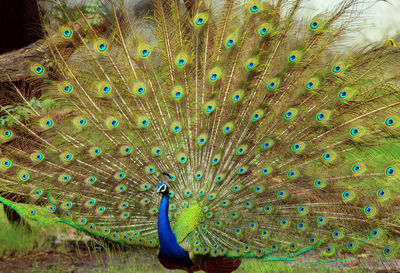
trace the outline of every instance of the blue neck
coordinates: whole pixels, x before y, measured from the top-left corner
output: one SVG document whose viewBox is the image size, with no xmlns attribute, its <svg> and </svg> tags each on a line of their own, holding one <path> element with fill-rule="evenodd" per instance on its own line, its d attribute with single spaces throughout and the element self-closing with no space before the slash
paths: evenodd
<svg viewBox="0 0 400 273">
<path fill-rule="evenodd" d="M 168 216 L 169 202 L 169 198 L 168 194 L 164 194 L 161 201 L 158 218 L 158 232 L 160 247 L 160 253 L 159 255 L 166 259 L 170 262 L 174 263 L 178 265 L 187 266 L 191 266 L 192 264 L 188 254 L 177 242 L 175 234 L 172 232 L 169 221 Z"/>
</svg>

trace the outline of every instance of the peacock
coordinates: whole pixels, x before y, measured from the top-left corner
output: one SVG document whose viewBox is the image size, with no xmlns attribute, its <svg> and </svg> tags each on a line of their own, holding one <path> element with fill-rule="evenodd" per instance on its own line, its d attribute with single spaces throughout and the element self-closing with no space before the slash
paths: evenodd
<svg viewBox="0 0 400 273">
<path fill-rule="evenodd" d="M 0 112 L 9 121 L 0 126 L 0 201 L 30 220 L 62 222 L 94 237 L 122 245 L 155 248 L 160 262 L 165 268 L 222 273 L 236 271 L 243 259 L 256 258 L 263 260 L 301 260 L 318 263 L 331 263 L 358 259 L 361 267 L 382 261 L 387 266 L 395 263 L 400 254 L 400 53 L 396 38 L 346 51 L 346 40 L 357 28 L 351 23 L 358 20 L 357 0 L 344 0 L 328 12 L 305 16 L 301 0 L 251 1 L 169 1 L 155 0 L 147 13 L 138 15 L 125 1 L 102 1 L 96 9 L 58 5 L 50 20 L 44 15 L 42 19 L 50 55 L 40 59 L 28 59 L 19 65 L 30 75 L 26 82 L 33 84 L 48 107 L 38 107 L 23 97 L 20 88 L 10 81 L 9 86 L 17 94 L 21 94 L 21 106 L 26 107 L 29 117 L 23 120 L 6 106 Z M 26 202 L 15 202 L 7 198 L 9 193 L 25 196 Z"/>
</svg>

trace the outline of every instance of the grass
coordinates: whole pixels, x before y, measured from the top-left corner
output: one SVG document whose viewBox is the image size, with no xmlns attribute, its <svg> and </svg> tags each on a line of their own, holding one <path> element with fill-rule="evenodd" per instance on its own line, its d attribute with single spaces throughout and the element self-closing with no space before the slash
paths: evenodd
<svg viewBox="0 0 400 273">
<path fill-rule="evenodd" d="M 160 265 L 158 261 L 154 250 L 144 249 L 136 249 L 126 252 L 94 251 L 93 253 L 87 252 L 83 255 L 81 251 L 68 245 L 67 242 L 62 242 L 55 247 L 54 242 L 59 234 L 73 234 L 74 230 L 63 224 L 49 224 L 28 220 L 33 232 L 28 232 L 22 227 L 8 223 L 1 204 L 0 204 L 0 258 L 11 259 L 10 266 L 19 265 L 24 266 L 27 260 L 33 261 L 29 267 L 24 268 L 24 272 L 28 271 L 36 273 L 47 272 L 53 273 L 64 272 L 92 272 L 97 273 L 104 272 L 109 273 L 114 272 L 129 273 L 133 272 L 137 273 L 148 272 L 169 272 Z M 243 261 L 241 267 L 235 272 L 239 273 L 250 272 L 254 273 L 263 272 L 289 272 L 303 273 L 317 272 L 321 273 L 326 272 L 361 272 L 358 268 L 349 268 L 345 270 L 339 271 L 326 266 L 315 267 L 306 264 L 278 262 L 265 262 L 258 260 L 248 259 Z M 9 268 L 2 268 L 0 263 L 0 271 L 7 270 L 4 272 L 21 272 L 21 269 Z M 178 273 L 183 271 L 172 271 Z"/>
<path fill-rule="evenodd" d="M 0 204 L 0 257 L 3 256 L 15 255 L 20 256 L 29 254 L 33 251 L 37 252 L 42 251 L 48 251 L 56 237 L 61 232 L 68 232 L 69 227 L 59 224 L 47 224 L 36 221 L 28 221 L 32 229 L 32 232 L 28 232 L 24 226 L 12 224 L 9 223 L 5 215 L 2 204 Z"/>
</svg>

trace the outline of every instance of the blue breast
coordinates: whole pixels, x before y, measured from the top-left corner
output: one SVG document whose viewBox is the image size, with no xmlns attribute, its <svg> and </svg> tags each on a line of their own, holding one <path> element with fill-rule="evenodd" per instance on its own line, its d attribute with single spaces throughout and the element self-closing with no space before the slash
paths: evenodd
<svg viewBox="0 0 400 273">
<path fill-rule="evenodd" d="M 168 194 L 164 194 L 161 201 L 158 219 L 158 232 L 160 247 L 160 256 L 177 265 L 184 266 L 192 266 L 193 264 L 189 257 L 189 255 L 178 243 L 175 235 L 172 231 L 170 225 L 168 217 L 169 201 Z"/>
</svg>

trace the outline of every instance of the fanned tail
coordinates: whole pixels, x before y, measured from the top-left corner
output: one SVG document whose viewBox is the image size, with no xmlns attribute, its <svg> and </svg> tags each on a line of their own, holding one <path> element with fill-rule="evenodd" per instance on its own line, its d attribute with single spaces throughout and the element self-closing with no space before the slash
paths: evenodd
<svg viewBox="0 0 400 273">
<path fill-rule="evenodd" d="M 105 5 L 106 12 L 93 15 L 81 8 L 60 11 L 67 22 L 74 22 L 78 13 L 80 25 L 55 22 L 48 25 L 49 31 L 59 34 L 48 40 L 53 58 L 51 70 L 36 62 L 29 63 L 33 79 L 42 82 L 42 96 L 54 101 L 54 108 L 37 109 L 29 105 L 31 120 L 25 123 L 3 106 L 2 111 L 14 120 L 15 125 L 0 128 L 1 157 L 0 180 L 2 189 L 24 195 L 39 206 L 17 204 L 0 197 L 0 202 L 13 206 L 20 214 L 39 219 L 57 219 L 91 234 L 126 244 L 158 247 L 157 220 L 159 197 L 153 194 L 155 186 L 167 178 L 161 173 L 168 173 L 170 190 L 170 218 L 179 243 L 186 240 L 194 254 L 235 258 L 299 258 L 307 255 L 314 260 L 328 261 L 362 254 L 387 258 L 396 257 L 399 243 L 399 161 L 400 51 L 393 40 L 350 52 L 343 51 L 343 42 L 353 29 L 350 24 L 357 16 L 354 0 L 343 1 L 331 12 L 308 18 L 302 16 L 302 1 L 276 1 L 271 4 L 260 1 L 251 1 L 245 4 L 230 0 L 220 3 L 190 5 L 176 1 L 159 1 L 145 20 L 133 17 L 126 7 L 110 2 Z M 69 40 L 76 49 L 67 59 L 57 40 Z M 190 229 L 196 218 L 189 215 L 187 208 L 201 206 L 200 224 Z M 220 257 L 229 268 L 239 266 L 238 261 Z M 18 141 L 25 143 L 23 148 L 13 144 Z"/>
</svg>

